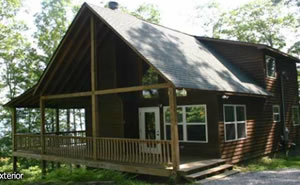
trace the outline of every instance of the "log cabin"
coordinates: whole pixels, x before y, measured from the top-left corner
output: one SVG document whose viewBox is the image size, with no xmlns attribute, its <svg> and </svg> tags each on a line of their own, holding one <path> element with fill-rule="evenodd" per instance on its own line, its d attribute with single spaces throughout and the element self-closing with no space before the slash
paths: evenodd
<svg viewBox="0 0 300 185">
<path fill-rule="evenodd" d="M 280 51 L 265 45 L 203 37 L 191 35 L 148 22 L 119 11 L 84 3 L 77 14 L 52 57 L 48 66 L 35 86 L 6 104 L 11 110 L 14 169 L 16 169 L 17 156 L 41 160 L 44 168 L 47 161 L 73 164 L 143 174 L 162 176 L 181 175 L 188 179 L 205 178 L 210 174 L 232 169 L 232 164 L 260 156 L 270 154 L 280 150 L 281 137 L 288 141 L 299 142 L 300 138 L 299 105 L 296 63 L 300 60 Z M 68 134 L 60 132 L 60 109 L 84 109 L 85 125 L 84 135 Z M 18 108 L 40 108 L 41 123 L 39 133 L 17 133 L 17 112 Z M 56 133 L 47 132 L 45 128 L 46 121 L 45 114 L 46 109 L 56 109 Z"/>
</svg>

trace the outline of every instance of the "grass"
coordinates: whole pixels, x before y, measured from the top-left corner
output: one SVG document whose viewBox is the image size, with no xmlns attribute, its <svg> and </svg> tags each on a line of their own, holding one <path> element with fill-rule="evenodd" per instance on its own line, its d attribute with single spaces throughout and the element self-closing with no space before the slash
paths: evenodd
<svg viewBox="0 0 300 185">
<path fill-rule="evenodd" d="M 54 170 L 48 173 L 43 180 L 41 177 L 41 171 L 39 166 L 33 166 L 26 169 L 22 168 L 19 172 L 24 174 L 23 180 L 15 181 L 11 180 L 7 181 L 0 180 L 0 185 L 51 185 L 59 185 L 63 184 L 68 185 L 80 185 L 85 183 L 83 182 L 96 181 L 112 181 L 117 185 L 152 185 L 141 180 L 136 180 L 134 176 L 119 172 L 107 170 L 90 170 L 83 168 L 71 168 L 68 166 L 64 166 L 60 168 Z M 8 158 L 0 159 L 0 172 L 12 172 L 12 164 Z"/>
<path fill-rule="evenodd" d="M 296 168 L 300 169 L 300 156 L 292 157 L 285 157 L 284 155 L 280 155 L 278 156 L 273 158 L 267 157 L 262 157 L 262 158 L 250 161 L 247 163 L 237 166 L 235 168 L 243 172 L 255 171 L 272 170 L 276 170 L 286 168 Z"/>
</svg>

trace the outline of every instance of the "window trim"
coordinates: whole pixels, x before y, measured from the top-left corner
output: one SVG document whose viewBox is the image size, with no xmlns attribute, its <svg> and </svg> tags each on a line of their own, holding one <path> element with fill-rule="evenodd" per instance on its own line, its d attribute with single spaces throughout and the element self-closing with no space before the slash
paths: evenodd
<svg viewBox="0 0 300 185">
<path fill-rule="evenodd" d="M 242 104 L 223 104 L 223 115 L 224 131 L 224 138 L 225 142 L 229 142 L 242 140 L 247 139 L 247 119 L 246 115 L 247 115 L 246 105 Z M 235 139 L 233 139 L 227 140 L 226 135 L 226 125 L 228 124 L 234 124 L 235 128 Z M 235 121 L 231 122 L 226 122 L 225 115 L 225 107 L 234 107 L 234 117 Z M 236 107 L 244 107 L 245 113 L 244 111 L 245 121 L 237 121 Z M 237 125 L 240 123 L 245 123 L 245 137 L 241 138 L 238 138 L 237 127 Z"/>
<path fill-rule="evenodd" d="M 277 123 L 280 122 L 281 122 L 281 114 L 280 105 L 276 104 L 278 105 L 273 105 L 272 108 L 273 122 Z M 274 115 L 276 114 L 277 115 L 278 113 L 279 116 L 279 120 L 278 121 L 274 120 Z M 280 112 L 276 113 L 274 113 L 274 107 L 277 107 L 279 111 Z"/>
<path fill-rule="evenodd" d="M 199 104 L 195 105 L 178 105 L 177 108 L 182 108 L 182 122 L 178 122 L 178 125 L 182 125 L 183 127 L 183 140 L 179 140 L 179 142 L 186 143 L 208 143 L 208 132 L 207 115 L 207 108 L 206 104 Z M 198 106 L 202 107 L 201 106 L 205 108 L 205 123 L 187 123 L 186 120 L 186 107 L 200 107 Z M 187 125 L 205 125 L 206 139 L 205 141 L 197 141 L 187 140 Z M 164 139 L 167 140 L 166 129 L 167 131 L 166 126 L 169 125 L 171 126 L 171 123 L 167 123 L 166 120 L 165 113 L 168 107 L 170 106 L 164 106 L 163 108 L 163 112 L 164 130 Z"/>
<path fill-rule="evenodd" d="M 267 79 L 268 78 L 275 79 L 277 77 L 276 66 L 276 61 L 275 57 L 273 57 L 266 55 L 265 58 L 266 74 Z M 275 66 L 274 71 L 275 75 L 273 76 L 269 76 L 268 74 L 269 70 L 268 72 L 268 67 L 267 60 L 270 58 L 274 59 Z"/>
<path fill-rule="evenodd" d="M 299 126 L 300 126 L 300 119 L 299 115 L 300 117 L 299 110 L 299 106 L 295 105 L 293 106 L 292 107 L 292 116 L 293 126 L 296 126 L 294 127 Z M 293 112 L 294 108 L 297 108 L 298 118 L 298 123 L 296 124 L 294 123 L 293 116 Z"/>
</svg>

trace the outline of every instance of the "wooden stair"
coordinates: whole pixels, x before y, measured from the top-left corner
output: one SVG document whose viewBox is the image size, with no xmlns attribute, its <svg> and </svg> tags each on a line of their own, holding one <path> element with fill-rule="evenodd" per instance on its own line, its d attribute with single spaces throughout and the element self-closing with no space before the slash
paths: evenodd
<svg viewBox="0 0 300 185">
<path fill-rule="evenodd" d="M 180 170 L 179 172 L 183 178 L 189 181 L 197 181 L 205 179 L 205 178 L 214 179 L 213 176 L 217 179 L 237 173 L 236 171 L 232 170 L 233 166 L 230 164 L 225 164 L 226 161 L 221 159 L 211 159 L 209 160 L 204 160 L 180 165 Z"/>
</svg>

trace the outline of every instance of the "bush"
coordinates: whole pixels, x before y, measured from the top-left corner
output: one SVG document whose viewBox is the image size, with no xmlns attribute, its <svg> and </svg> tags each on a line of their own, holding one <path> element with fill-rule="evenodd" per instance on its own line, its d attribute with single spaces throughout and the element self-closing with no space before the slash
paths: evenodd
<svg viewBox="0 0 300 185">
<path fill-rule="evenodd" d="M 62 167 L 58 169 L 55 169 L 47 174 L 42 180 L 41 176 L 41 170 L 39 166 L 32 166 L 28 168 L 24 168 L 19 171 L 24 174 L 23 180 L 13 181 L 14 180 L 6 181 L 0 181 L 0 185 L 31 185 L 53 185 L 70 184 L 74 185 L 78 184 L 79 185 L 84 184 L 84 182 L 93 181 L 113 181 L 117 185 L 145 185 L 149 184 L 142 181 L 134 180 L 135 176 L 131 176 L 127 174 L 119 172 L 108 170 L 104 170 L 98 169 L 94 170 L 90 170 L 83 168 L 72 168 L 68 165 L 62 165 Z M 12 164 L 9 158 L 0 158 L 0 172 L 12 172 Z"/>
</svg>

